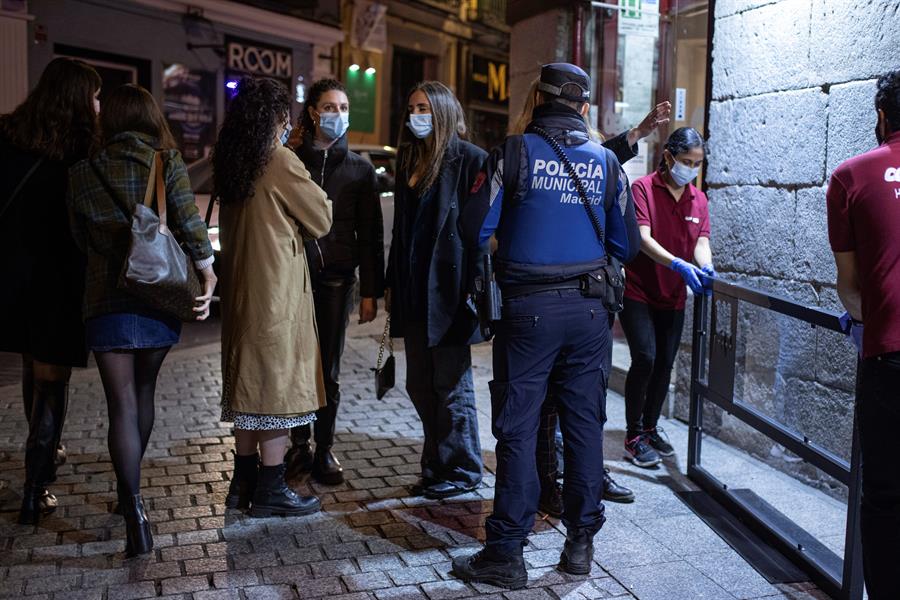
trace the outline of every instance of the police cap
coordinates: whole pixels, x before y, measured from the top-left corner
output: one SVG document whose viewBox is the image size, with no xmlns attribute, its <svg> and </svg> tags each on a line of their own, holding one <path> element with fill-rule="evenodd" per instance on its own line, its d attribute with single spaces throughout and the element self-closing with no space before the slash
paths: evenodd
<svg viewBox="0 0 900 600">
<path fill-rule="evenodd" d="M 538 89 L 546 93 L 568 100 L 576 102 L 588 102 L 590 98 L 590 78 L 584 70 L 577 66 L 569 63 L 550 63 L 542 66 Z M 580 89 L 580 93 L 575 91 Z"/>
</svg>

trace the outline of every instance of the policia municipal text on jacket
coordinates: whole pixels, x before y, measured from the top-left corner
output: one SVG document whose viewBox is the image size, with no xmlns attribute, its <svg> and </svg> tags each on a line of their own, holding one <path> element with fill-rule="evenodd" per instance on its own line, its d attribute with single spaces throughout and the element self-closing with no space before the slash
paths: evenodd
<svg viewBox="0 0 900 600">
<path fill-rule="evenodd" d="M 477 247 L 495 233 L 498 243 L 495 264 L 504 304 L 494 343 L 494 377 L 491 383 L 493 433 L 497 439 L 497 478 L 493 512 L 486 522 L 486 548 L 475 555 L 456 557 L 452 572 L 465 581 L 477 581 L 513 588 L 524 587 L 528 581 L 521 548 L 533 526 L 539 495 L 535 450 L 541 407 L 550 386 L 559 406 L 567 458 L 564 487 L 566 539 L 559 567 L 576 575 L 590 572 L 593 537 L 604 523 L 602 445 L 603 418 L 600 399 L 607 382 L 607 355 L 610 345 L 608 304 L 584 283 L 607 264 L 611 256 L 628 263 L 639 251 L 639 234 L 627 179 L 613 153 L 591 138 L 581 114 L 587 110 L 591 80 L 575 65 L 560 63 L 543 66 L 540 85 L 546 102 L 534 110 L 534 117 L 524 135 L 511 136 L 491 153 L 462 215 L 461 228 L 467 247 Z"/>
</svg>

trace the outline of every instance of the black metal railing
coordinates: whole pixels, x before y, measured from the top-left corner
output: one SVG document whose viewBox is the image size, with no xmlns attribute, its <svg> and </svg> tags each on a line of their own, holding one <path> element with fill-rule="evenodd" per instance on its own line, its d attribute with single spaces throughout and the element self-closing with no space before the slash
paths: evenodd
<svg viewBox="0 0 900 600">
<path fill-rule="evenodd" d="M 689 423 L 688 476 L 704 491 L 809 575 L 820 588 L 834 597 L 848 600 L 862 597 L 863 584 L 859 529 L 860 479 L 859 445 L 855 421 L 849 460 L 818 444 L 789 426 L 747 403 L 735 400 L 735 378 L 739 344 L 738 314 L 742 304 L 777 313 L 801 323 L 841 333 L 837 314 L 717 279 L 713 284 L 713 296 L 696 296 L 694 310 Z M 712 403 L 847 487 L 848 497 L 843 558 L 838 556 L 785 516 L 746 490 L 734 490 L 714 476 L 702 463 L 704 404 Z"/>
</svg>

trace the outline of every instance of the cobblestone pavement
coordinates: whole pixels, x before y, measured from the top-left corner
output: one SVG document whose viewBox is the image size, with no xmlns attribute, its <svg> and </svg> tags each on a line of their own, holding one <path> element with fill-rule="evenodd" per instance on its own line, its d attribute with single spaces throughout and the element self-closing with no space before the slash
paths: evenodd
<svg viewBox="0 0 900 600">
<path fill-rule="evenodd" d="M 675 462 L 656 472 L 634 470 L 621 460 L 622 431 L 612 427 L 622 421 L 621 398 L 611 397 L 607 455 L 615 477 L 636 490 L 639 500 L 631 505 L 607 505 L 608 523 L 597 537 L 596 567 L 588 577 L 572 577 L 555 570 L 564 537 L 558 521 L 539 520 L 526 551 L 530 580 L 528 589 L 508 593 L 492 586 L 463 584 L 449 576 L 450 558 L 476 548 L 491 506 L 494 464 L 488 417 L 489 345 L 475 348 L 475 367 L 483 441 L 488 469 L 482 489 L 444 503 L 407 497 L 404 486 L 415 481 L 422 434 L 414 409 L 401 388 L 379 401 L 373 399 L 371 367 L 374 363 L 381 322 L 351 328 L 345 360 L 337 450 L 348 478 L 345 484 L 331 487 L 296 481 L 298 490 L 319 494 L 325 510 L 314 516 L 292 519 L 253 519 L 222 507 L 231 468 L 232 431 L 218 422 L 219 352 L 215 344 L 173 351 L 165 363 L 160 379 L 156 424 L 144 464 L 143 491 L 154 527 L 156 550 L 147 557 L 124 561 L 123 519 L 110 513 L 114 500 L 114 476 L 106 449 L 105 403 L 96 370 L 79 371 L 73 378 L 69 417 L 64 434 L 70 458 L 52 487 L 62 506 L 38 527 L 15 525 L 23 478 L 22 459 L 26 432 L 18 386 L 0 387 L 0 597 L 109 600 L 156 597 L 187 600 L 313 598 L 328 597 L 332 600 L 451 599 L 475 596 L 507 600 L 599 598 L 681 599 L 788 598 L 825 598 L 808 583 L 774 587 L 764 580 L 678 500 L 673 491 L 690 487 Z M 405 363 L 398 353 L 398 382 L 402 385 Z M 669 423 L 675 441 L 681 440 L 680 425 Z"/>
</svg>

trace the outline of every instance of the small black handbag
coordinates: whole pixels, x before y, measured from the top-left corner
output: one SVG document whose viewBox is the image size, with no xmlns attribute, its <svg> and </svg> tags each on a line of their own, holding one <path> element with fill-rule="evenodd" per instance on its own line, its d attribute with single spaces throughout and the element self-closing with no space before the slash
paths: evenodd
<svg viewBox="0 0 900 600">
<path fill-rule="evenodd" d="M 395 386 L 395 360 L 393 352 L 393 343 L 389 333 L 390 325 L 390 316 L 387 316 L 385 327 L 380 346 L 376 366 L 373 370 L 375 373 L 375 381 L 376 395 L 377 399 L 381 399 Z M 389 351 L 389 355 L 385 361 L 384 357 L 384 353 L 386 345 Z"/>
</svg>

